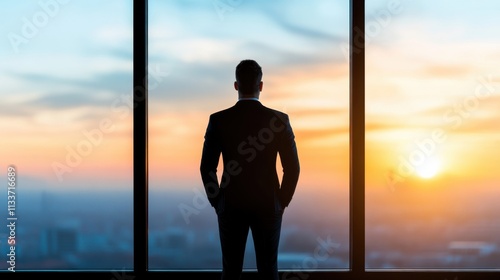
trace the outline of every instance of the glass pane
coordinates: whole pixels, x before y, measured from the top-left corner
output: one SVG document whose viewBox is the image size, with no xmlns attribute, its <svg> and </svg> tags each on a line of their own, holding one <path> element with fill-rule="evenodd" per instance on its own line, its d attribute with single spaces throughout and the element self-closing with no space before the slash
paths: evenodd
<svg viewBox="0 0 500 280">
<path fill-rule="evenodd" d="M 128 102 L 132 97 L 132 1 L 83 1 L 39 0 L 23 1 L 1 1 L 0 16 L 2 20 L 0 47 L 0 78 L 1 82 L 0 123 L 1 192 L 0 197 L 2 224 L 9 224 L 0 228 L 1 270 L 112 270 L 131 269 L 133 264 L 132 151 L 132 110 Z M 11 181 L 17 182 L 10 190 L 6 183 Z"/>
<path fill-rule="evenodd" d="M 451 0 L 387 1 L 368 0 L 367 4 L 366 25 L 367 46 L 366 61 L 367 116 L 366 137 L 367 190 L 366 245 L 366 266 L 372 269 L 500 269 L 500 225 L 498 195 L 499 168 L 495 163 L 500 154 L 500 135 L 498 131 L 500 98 L 499 94 L 500 30 L 494 28 L 500 24 L 497 12 L 500 8 L 499 1 L 460 1 L 460 5 Z"/>
<path fill-rule="evenodd" d="M 264 86 L 259 100 L 265 105 L 288 114 L 296 137 L 301 165 L 301 175 L 293 200 L 284 214 L 279 251 L 279 269 L 295 269 L 300 272 L 317 269 L 347 269 L 349 251 L 349 199 L 349 110 L 348 29 L 349 1 L 159 1 L 151 0 L 149 4 L 149 68 L 156 73 L 150 81 L 149 129 L 150 207 L 149 235 L 150 247 L 150 268 L 154 270 L 176 270 L 221 269 L 221 254 L 216 213 L 208 203 L 200 174 L 201 151 L 210 114 L 235 105 L 238 95 L 233 87 L 236 65 L 243 59 L 254 59 L 262 66 Z M 252 270 L 256 268 L 253 241 L 250 233 L 247 243 L 244 268 Z M 278 161 L 277 170 L 281 175 L 281 167 Z M 219 160 L 219 172 L 223 166 Z"/>
</svg>

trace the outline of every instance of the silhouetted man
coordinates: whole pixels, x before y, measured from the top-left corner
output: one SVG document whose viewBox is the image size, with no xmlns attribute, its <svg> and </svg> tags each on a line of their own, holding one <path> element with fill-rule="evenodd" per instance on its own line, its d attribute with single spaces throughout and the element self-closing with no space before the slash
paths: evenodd
<svg viewBox="0 0 500 280">
<path fill-rule="evenodd" d="M 211 114 L 205 136 L 200 167 L 201 175 L 209 202 L 214 207 L 218 217 L 219 232 L 222 252 L 222 280 L 238 280 L 242 271 L 245 249 L 249 228 L 251 230 L 255 248 L 257 268 L 261 279 L 278 279 L 278 268 L 277 261 L 283 211 L 289 204 L 295 191 L 299 176 L 299 162 L 294 135 L 287 114 L 263 106 L 258 99 L 263 87 L 261 66 L 253 60 L 243 60 L 236 66 L 234 87 L 238 92 L 238 102 L 230 108 Z M 277 156 L 279 154 L 283 171 L 282 179 L 280 184 L 276 168 Z M 217 169 L 221 152 L 223 160 L 223 172 L 219 183 Z"/>
</svg>

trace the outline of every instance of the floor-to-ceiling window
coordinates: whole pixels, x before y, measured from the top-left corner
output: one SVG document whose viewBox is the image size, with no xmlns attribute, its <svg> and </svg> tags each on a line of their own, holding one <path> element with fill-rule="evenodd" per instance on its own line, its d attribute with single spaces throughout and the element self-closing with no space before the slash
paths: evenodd
<svg viewBox="0 0 500 280">
<path fill-rule="evenodd" d="M 500 135 L 498 131 L 500 120 L 500 91 L 498 62 L 500 58 L 500 31 L 496 28 L 500 23 L 496 14 L 500 7 L 499 1 L 403 1 L 384 1 L 366 0 L 366 8 L 366 135 L 366 268 L 371 269 L 499 269 L 500 263 L 499 171 L 496 160 L 500 155 Z"/>
<path fill-rule="evenodd" d="M 150 176 L 149 203 L 149 268 L 158 270 L 221 269 L 221 257 L 216 215 L 206 198 L 199 171 L 203 138 L 210 113 L 235 105 L 238 93 L 233 88 L 235 67 L 242 59 L 254 59 L 262 65 L 264 86 L 260 99 L 263 104 L 285 112 L 289 115 L 296 137 L 301 163 L 301 173 L 295 196 L 284 216 L 279 261 L 280 268 L 307 271 L 318 269 L 348 269 L 349 263 L 349 1 L 149 1 L 149 70 L 157 74 L 149 75 L 149 172 Z M 244 268 L 255 269 L 255 258 L 251 236 L 248 240 Z M 278 162 L 277 171 L 282 172 Z"/>
<path fill-rule="evenodd" d="M 0 269 L 7 271 L 44 270 L 120 270 L 133 268 L 132 147 L 132 107 L 129 101 L 132 97 L 132 1 L 62 1 L 58 0 L 26 1 L 6 1 L 0 3 L 1 30 L 0 51 L 0 170 L 1 190 Z"/>
</svg>

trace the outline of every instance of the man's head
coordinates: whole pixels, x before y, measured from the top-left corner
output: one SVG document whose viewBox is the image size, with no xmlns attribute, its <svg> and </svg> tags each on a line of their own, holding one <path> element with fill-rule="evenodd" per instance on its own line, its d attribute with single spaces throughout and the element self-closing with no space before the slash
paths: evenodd
<svg viewBox="0 0 500 280">
<path fill-rule="evenodd" d="M 240 97 L 258 97 L 262 88 L 262 70 L 260 66 L 257 62 L 253 60 L 247 59 L 248 60 L 243 60 L 237 65 L 235 73 L 236 79 L 234 86 L 238 92 Z"/>
</svg>

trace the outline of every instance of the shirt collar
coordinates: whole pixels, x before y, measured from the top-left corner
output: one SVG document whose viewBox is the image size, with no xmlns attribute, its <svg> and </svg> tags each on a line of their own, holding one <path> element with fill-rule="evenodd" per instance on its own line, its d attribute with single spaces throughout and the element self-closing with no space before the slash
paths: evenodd
<svg viewBox="0 0 500 280">
<path fill-rule="evenodd" d="M 254 97 L 247 97 L 243 98 L 239 98 L 238 101 L 249 100 L 258 101 L 260 102 L 258 98 Z"/>
</svg>

